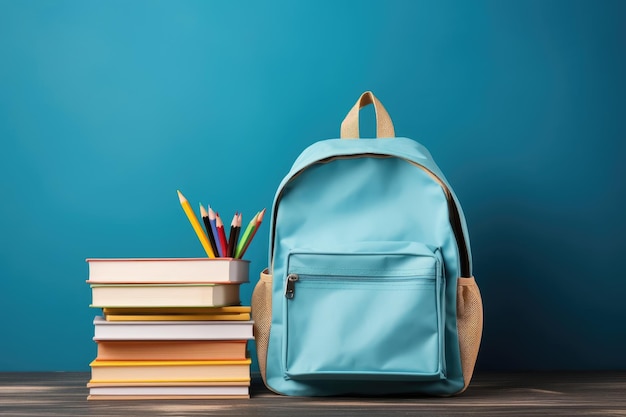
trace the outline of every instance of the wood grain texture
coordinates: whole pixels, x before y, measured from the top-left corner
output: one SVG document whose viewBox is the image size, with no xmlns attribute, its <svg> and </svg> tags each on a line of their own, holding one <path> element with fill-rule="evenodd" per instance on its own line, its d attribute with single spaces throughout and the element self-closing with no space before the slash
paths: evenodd
<svg viewBox="0 0 626 417">
<path fill-rule="evenodd" d="M 0 415 L 15 416 L 241 416 L 279 417 L 296 415 L 300 417 L 317 416 L 397 416 L 416 415 L 459 416 L 518 416 L 539 415 L 562 416 L 626 416 L 626 372 L 533 373 L 477 374 L 467 391 L 460 396 L 447 398 L 417 397 L 380 397 L 298 398 L 278 396 L 268 391 L 258 378 L 253 380 L 250 399 L 232 400 L 171 400 L 149 401 L 86 401 L 89 373 L 57 372 L 53 373 L 0 373 Z"/>
</svg>

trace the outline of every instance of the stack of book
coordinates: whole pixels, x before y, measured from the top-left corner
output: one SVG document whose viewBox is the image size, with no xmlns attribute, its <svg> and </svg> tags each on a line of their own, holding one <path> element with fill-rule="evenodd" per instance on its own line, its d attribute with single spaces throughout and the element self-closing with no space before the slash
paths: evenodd
<svg viewBox="0 0 626 417">
<path fill-rule="evenodd" d="M 250 360 L 247 354 L 247 341 L 253 338 L 253 323 L 250 318 L 250 306 L 240 306 L 240 285 L 249 281 L 249 261 L 229 258 L 181 258 L 145 259 L 87 259 L 89 266 L 89 282 L 92 292 L 92 307 L 102 309 L 102 313 L 94 318 L 94 340 L 97 344 L 97 356 L 91 364 L 88 399 L 150 399 L 249 398 L 250 374 Z"/>
</svg>

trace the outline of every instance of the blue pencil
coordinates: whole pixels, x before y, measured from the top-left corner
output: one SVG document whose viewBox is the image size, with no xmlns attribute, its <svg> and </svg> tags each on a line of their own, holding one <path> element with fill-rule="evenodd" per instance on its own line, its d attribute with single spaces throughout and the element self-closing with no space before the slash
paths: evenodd
<svg viewBox="0 0 626 417">
<path fill-rule="evenodd" d="M 213 233 L 215 238 L 219 236 L 216 223 L 216 215 L 215 213 L 209 205 L 209 211 L 208 215 L 211 227 Z M 224 257 L 227 255 L 222 253 L 221 246 L 219 243 L 218 245 L 216 240 L 216 245 L 218 249 L 219 254 L 218 257 Z"/>
</svg>

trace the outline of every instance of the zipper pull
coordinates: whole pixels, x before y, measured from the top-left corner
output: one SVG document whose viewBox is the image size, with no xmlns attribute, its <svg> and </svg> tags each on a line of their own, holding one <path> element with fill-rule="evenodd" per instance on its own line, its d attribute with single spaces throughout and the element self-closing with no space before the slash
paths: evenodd
<svg viewBox="0 0 626 417">
<path fill-rule="evenodd" d="M 287 277 L 285 295 L 286 299 L 293 299 L 295 295 L 295 284 L 297 280 L 298 282 L 299 276 L 296 274 L 291 273 Z"/>
</svg>

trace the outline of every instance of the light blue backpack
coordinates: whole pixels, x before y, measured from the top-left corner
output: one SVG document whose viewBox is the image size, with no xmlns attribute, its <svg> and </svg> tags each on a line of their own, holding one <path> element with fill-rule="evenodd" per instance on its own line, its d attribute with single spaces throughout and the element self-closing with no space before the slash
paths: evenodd
<svg viewBox="0 0 626 417">
<path fill-rule="evenodd" d="M 450 186 L 426 149 L 411 139 L 396 137 L 390 117 L 378 99 L 370 92 L 365 92 L 349 112 L 341 126 L 341 139 L 322 140 L 304 150 L 278 188 L 271 213 L 268 267 L 255 287 L 252 302 L 259 367 L 266 386 L 274 392 L 287 395 L 314 396 L 361 394 L 370 395 L 413 393 L 436 395 L 452 395 L 465 391 L 471 379 L 482 335 L 482 301 L 472 273 L 470 246 L 463 213 Z M 359 108 L 371 103 L 375 107 L 378 139 L 359 139 Z"/>
</svg>

